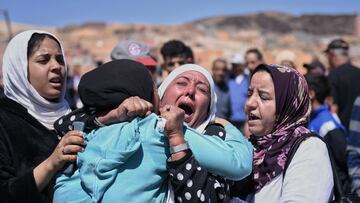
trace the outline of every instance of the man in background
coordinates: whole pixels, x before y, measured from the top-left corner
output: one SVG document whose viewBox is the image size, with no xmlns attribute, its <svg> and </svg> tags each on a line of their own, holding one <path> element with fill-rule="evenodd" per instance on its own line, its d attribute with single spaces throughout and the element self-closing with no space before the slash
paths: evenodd
<svg viewBox="0 0 360 203">
<path fill-rule="evenodd" d="M 163 66 L 163 68 L 168 74 L 176 68 L 184 64 L 190 63 L 194 63 L 194 56 L 192 51 L 190 47 L 186 46 L 182 41 L 176 40 L 170 40 L 163 45 L 160 51 L 164 61 Z"/>
<path fill-rule="evenodd" d="M 330 68 L 329 80 L 331 87 L 331 94 L 334 100 L 334 104 L 331 110 L 337 112 L 341 121 L 344 126 L 348 129 L 351 113 L 352 107 L 356 97 L 360 94 L 360 69 L 352 64 L 349 55 L 349 46 L 347 42 L 342 39 L 335 39 L 329 43 L 325 52 L 327 56 L 329 62 Z"/>
<path fill-rule="evenodd" d="M 227 76 L 228 72 L 227 63 L 225 59 L 219 58 L 213 61 L 212 69 L 212 73 L 215 85 L 215 91 L 217 96 L 217 100 L 216 109 L 217 110 L 216 115 L 218 117 L 223 118 L 228 120 L 230 116 L 231 112 L 231 107 L 229 89 L 227 82 Z"/>
<path fill-rule="evenodd" d="M 230 120 L 233 125 L 243 132 L 243 128 L 246 120 L 244 109 L 247 98 L 248 93 L 248 89 L 250 78 L 249 74 L 245 73 L 246 68 L 245 64 L 244 55 L 239 53 L 233 55 L 231 60 L 232 70 L 232 77 L 228 83 L 231 102 L 231 113 Z"/>
<path fill-rule="evenodd" d="M 311 63 L 305 63 L 304 62 L 303 67 L 308 70 L 307 71 L 306 75 L 308 74 L 325 75 L 326 73 L 325 67 L 324 66 L 318 59 L 314 59 Z"/>
<path fill-rule="evenodd" d="M 249 70 L 252 73 L 258 65 L 263 64 L 264 62 L 262 53 L 256 48 L 252 48 L 252 49 L 247 50 L 245 56 L 245 64 L 246 66 Z"/>
</svg>

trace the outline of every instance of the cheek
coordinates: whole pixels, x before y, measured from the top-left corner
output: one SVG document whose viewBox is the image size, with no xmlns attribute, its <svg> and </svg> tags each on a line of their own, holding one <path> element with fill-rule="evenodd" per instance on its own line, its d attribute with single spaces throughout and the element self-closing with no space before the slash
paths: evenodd
<svg viewBox="0 0 360 203">
<path fill-rule="evenodd" d="M 199 97 L 198 95 L 197 102 L 197 106 L 199 106 L 201 111 L 201 112 L 205 112 L 207 114 L 210 103 L 210 98 L 208 96 L 204 95 L 200 95 Z"/>
<path fill-rule="evenodd" d="M 176 97 L 177 93 L 176 93 L 177 91 L 173 88 L 167 88 L 164 94 L 164 95 L 161 100 L 161 104 L 164 105 L 166 104 L 170 105 L 174 105 L 176 103 L 177 95 Z"/>
<path fill-rule="evenodd" d="M 275 110 L 275 108 L 271 106 L 270 106 L 266 108 L 265 107 L 264 115 L 263 113 L 264 121 L 264 125 L 265 125 L 264 127 L 270 131 L 273 129 L 276 121 Z"/>
</svg>

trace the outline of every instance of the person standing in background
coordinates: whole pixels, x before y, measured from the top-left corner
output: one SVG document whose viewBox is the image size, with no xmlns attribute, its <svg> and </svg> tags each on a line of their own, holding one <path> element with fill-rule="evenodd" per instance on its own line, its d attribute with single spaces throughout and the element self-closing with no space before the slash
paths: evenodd
<svg viewBox="0 0 360 203">
<path fill-rule="evenodd" d="M 244 55 L 238 53 L 233 56 L 231 60 L 232 68 L 232 78 L 228 82 L 230 96 L 231 104 L 231 111 L 230 122 L 240 130 L 242 131 L 246 120 L 244 109 L 247 98 L 247 95 L 249 83 L 249 75 L 245 71 L 245 66 Z"/>
<path fill-rule="evenodd" d="M 217 108 L 216 116 L 221 118 L 228 119 L 230 119 L 229 118 L 231 114 L 231 103 L 230 99 L 229 88 L 227 82 L 227 76 L 228 72 L 227 63 L 225 59 L 218 58 L 213 61 L 212 71 L 212 75 L 214 80 L 215 88 L 214 87 L 218 100 L 217 99 L 216 110 Z"/>
<path fill-rule="evenodd" d="M 325 51 L 327 55 L 330 67 L 329 81 L 331 86 L 331 95 L 334 99 L 334 103 L 332 106 L 332 111 L 337 112 L 341 121 L 344 126 L 348 129 L 351 113 L 352 107 L 356 97 L 360 94 L 360 69 L 352 64 L 349 55 L 349 46 L 347 42 L 342 39 L 336 39 L 331 41 Z"/>
<path fill-rule="evenodd" d="M 250 72 L 253 72 L 257 66 L 264 63 L 264 61 L 262 53 L 256 48 L 252 48 L 247 50 L 245 56 L 245 64 L 247 68 L 248 68 Z"/>
<path fill-rule="evenodd" d="M 163 68 L 168 74 L 174 70 L 176 68 L 184 64 L 190 63 L 194 63 L 194 58 L 193 53 L 190 47 L 186 46 L 182 41 L 176 40 L 171 40 L 167 42 L 162 46 L 160 51 L 163 58 L 164 63 L 163 64 Z"/>
</svg>

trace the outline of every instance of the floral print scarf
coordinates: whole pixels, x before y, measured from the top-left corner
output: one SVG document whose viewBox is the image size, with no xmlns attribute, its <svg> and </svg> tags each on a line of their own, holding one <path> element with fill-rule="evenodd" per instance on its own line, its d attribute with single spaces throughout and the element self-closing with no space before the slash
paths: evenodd
<svg viewBox="0 0 360 203">
<path fill-rule="evenodd" d="M 254 147 L 253 176 L 256 191 L 259 191 L 265 184 L 269 182 L 275 177 L 283 172 L 290 148 L 295 140 L 301 136 L 310 133 L 308 129 L 304 127 L 308 121 L 311 110 L 311 105 L 309 97 L 308 87 L 303 75 L 293 68 L 277 65 L 268 65 L 262 64 L 257 67 L 253 74 L 260 70 L 264 70 L 271 74 L 274 83 L 276 103 L 276 110 L 277 120 L 275 123 L 272 133 L 261 137 L 257 137 L 252 135 L 250 139 Z"/>
</svg>

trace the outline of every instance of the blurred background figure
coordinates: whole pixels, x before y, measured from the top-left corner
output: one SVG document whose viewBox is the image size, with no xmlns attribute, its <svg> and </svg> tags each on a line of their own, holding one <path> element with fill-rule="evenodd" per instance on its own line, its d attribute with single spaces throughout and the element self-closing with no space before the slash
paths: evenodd
<svg viewBox="0 0 360 203">
<path fill-rule="evenodd" d="M 214 87 L 217 96 L 217 100 L 216 109 L 217 110 L 216 115 L 218 117 L 226 119 L 229 119 L 231 112 L 231 103 L 230 99 L 229 88 L 227 83 L 228 75 L 228 69 L 226 60 L 221 58 L 220 58 L 213 60 L 212 70 L 212 74 L 215 84 L 215 89 Z"/>
<path fill-rule="evenodd" d="M 171 40 L 167 42 L 162 46 L 160 51 L 163 58 L 164 63 L 163 64 L 163 68 L 167 73 L 168 74 L 176 68 L 184 64 L 189 63 L 194 63 L 194 56 L 192 51 L 190 47 L 186 46 L 182 41 L 178 40 Z"/>
<path fill-rule="evenodd" d="M 232 73 L 231 78 L 228 83 L 231 103 L 231 114 L 230 119 L 231 123 L 237 127 L 241 132 L 245 123 L 246 118 L 244 110 L 245 105 L 247 98 L 248 89 L 250 76 L 246 70 L 244 55 L 240 53 L 235 53 L 231 59 Z"/>
<path fill-rule="evenodd" d="M 343 125 L 348 129 L 351 113 L 352 107 L 356 97 L 360 94 L 360 69 L 352 64 L 349 55 L 349 46 L 347 42 L 342 39 L 335 39 L 329 43 L 325 52 L 327 56 L 330 67 L 329 80 L 331 87 L 331 94 L 334 100 L 334 104 L 332 106 L 332 111 L 337 112 Z"/>
<path fill-rule="evenodd" d="M 185 53 L 186 63 L 190 63 L 191 64 L 195 63 L 194 56 L 192 49 L 188 46 L 186 46 L 185 49 Z"/>
<path fill-rule="evenodd" d="M 351 120 L 349 126 L 349 134 L 347 151 L 348 155 L 348 161 L 349 175 L 351 179 L 351 191 L 355 193 L 359 196 L 360 196 L 360 94 L 356 99 L 353 106 L 352 111 Z"/>
<path fill-rule="evenodd" d="M 335 161 L 335 166 L 337 171 L 338 177 L 343 187 L 344 191 L 349 191 L 350 187 L 350 182 L 348 174 L 347 157 L 346 150 L 347 144 L 346 140 L 347 136 L 345 128 L 341 123 L 336 113 L 330 111 L 329 106 L 325 104 L 326 99 L 330 96 L 330 88 L 327 77 L 323 75 L 319 75 L 318 73 L 309 73 L 305 75 L 305 76 L 309 89 L 309 93 L 312 109 L 311 107 L 311 111 L 310 120 L 308 124 L 308 129 L 320 136 L 324 138 L 330 149 Z"/>
<path fill-rule="evenodd" d="M 248 68 L 250 72 L 253 72 L 257 66 L 263 63 L 264 63 L 264 61 L 262 53 L 256 48 L 252 48 L 247 50 L 245 56 L 245 63 L 247 68 Z"/>
<path fill-rule="evenodd" d="M 297 68 L 295 64 L 295 55 L 293 51 L 287 50 L 283 50 L 278 53 L 275 58 L 276 64 L 278 64 L 294 68 L 294 69 L 298 69 Z"/>
<path fill-rule="evenodd" d="M 303 66 L 307 71 L 307 73 L 305 74 L 310 74 L 325 75 L 326 73 L 325 67 L 319 60 L 315 58 L 311 63 L 304 63 Z"/>
<path fill-rule="evenodd" d="M 157 69 L 157 63 L 154 57 L 149 54 L 150 50 L 149 48 L 144 42 L 132 40 L 126 40 L 119 42 L 113 49 L 111 53 L 111 59 L 114 60 L 125 59 L 129 59 L 142 63 L 151 73 L 153 79 L 158 85 L 158 78 L 159 80 Z"/>
</svg>

